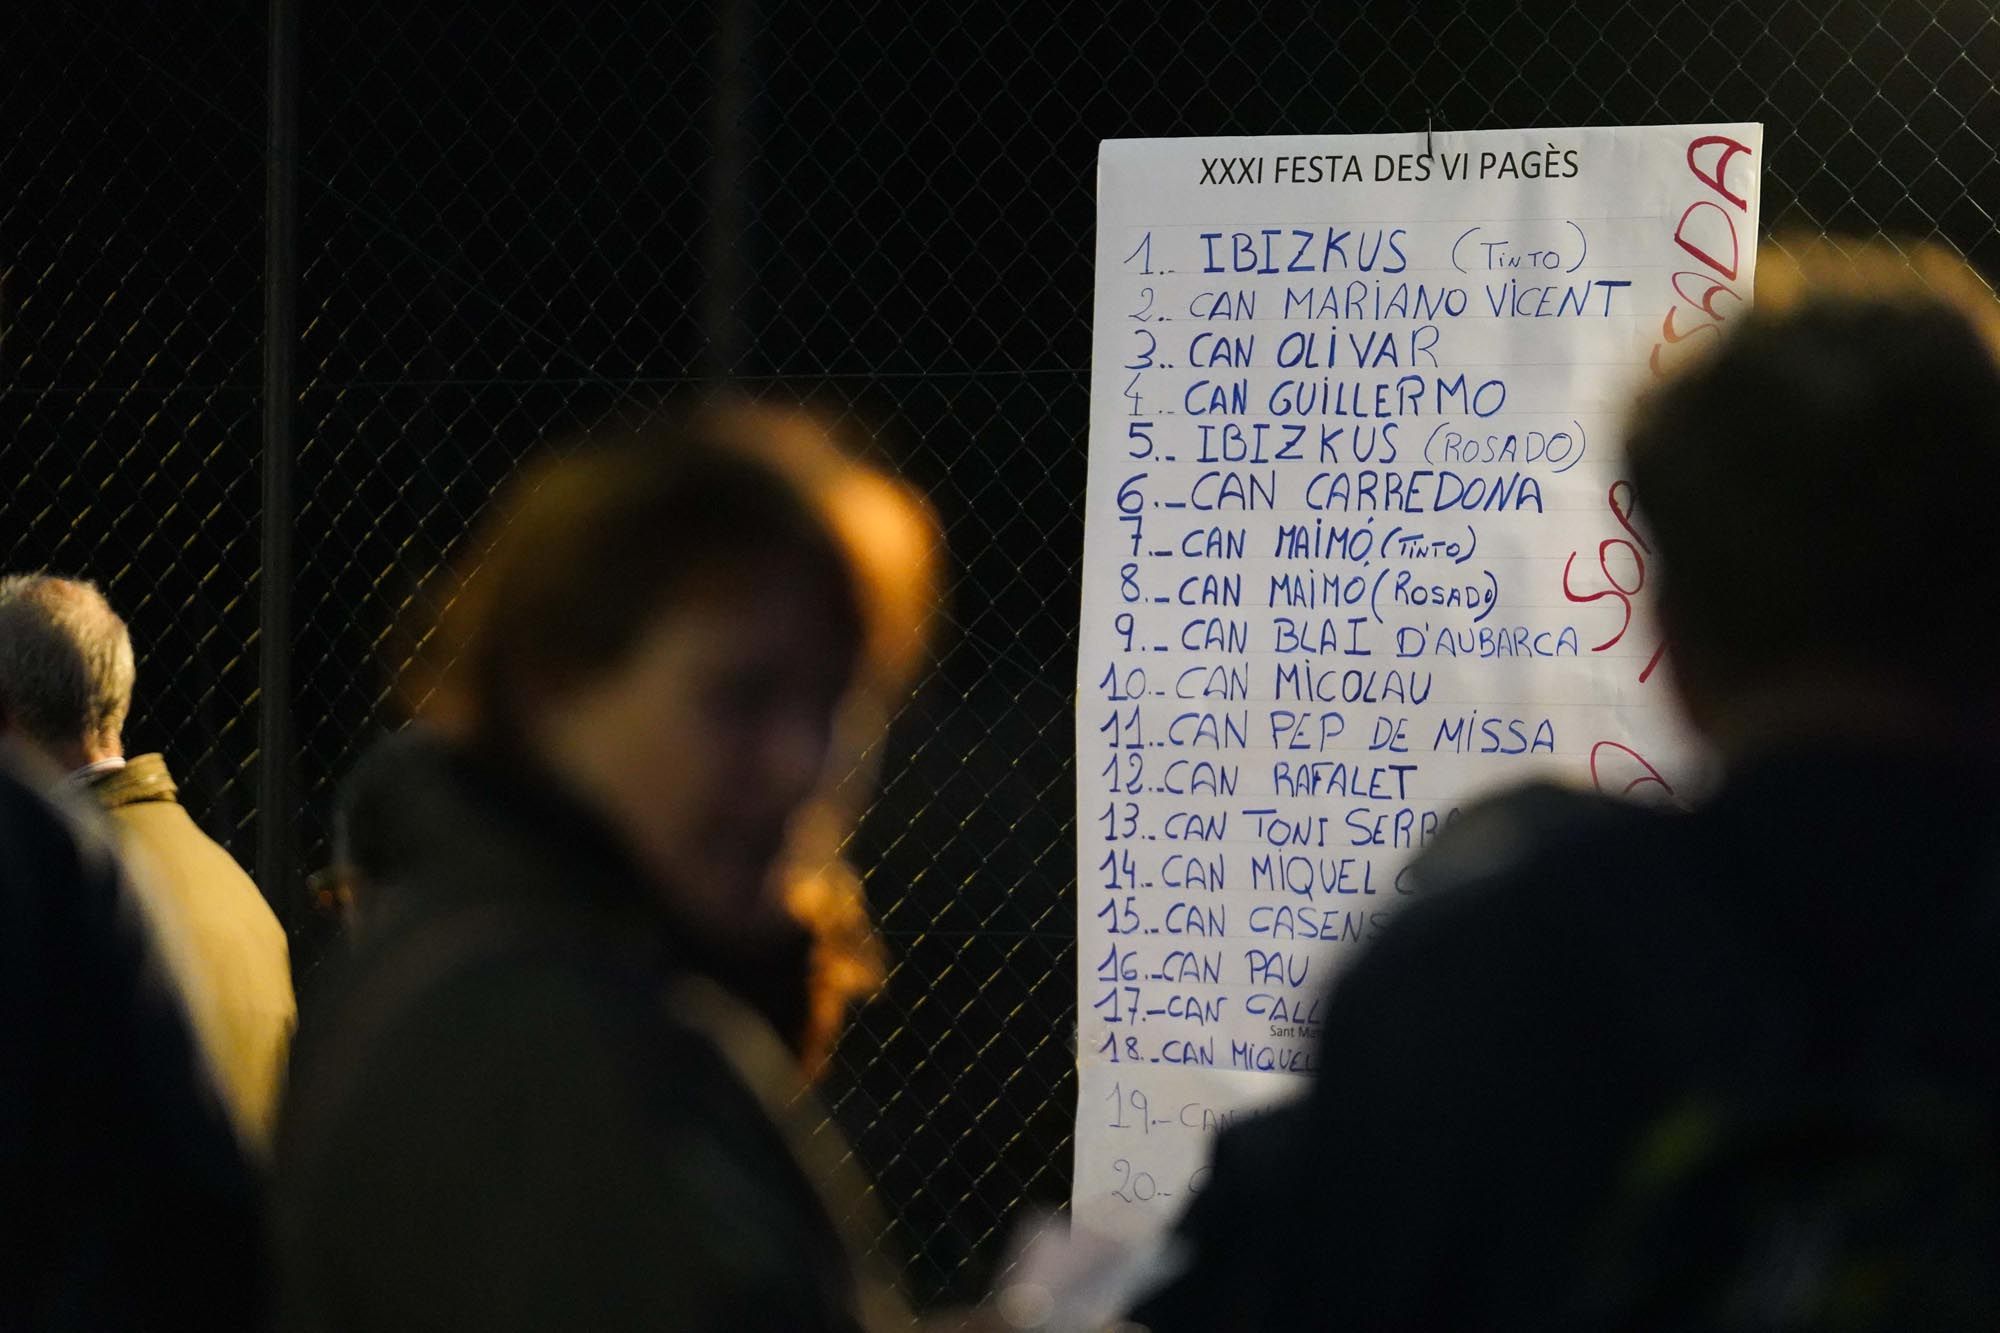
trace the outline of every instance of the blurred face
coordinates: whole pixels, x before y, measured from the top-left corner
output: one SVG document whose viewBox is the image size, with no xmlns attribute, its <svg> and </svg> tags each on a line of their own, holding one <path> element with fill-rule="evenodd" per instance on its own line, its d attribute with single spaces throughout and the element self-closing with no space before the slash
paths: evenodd
<svg viewBox="0 0 2000 1333">
<path fill-rule="evenodd" d="M 766 923 L 781 911 L 773 875 L 792 817 L 821 782 L 836 710 L 852 669 L 851 653 L 814 586 L 776 571 L 713 579 L 658 617 L 620 665 L 555 700 L 532 729 L 539 752 L 614 823 L 680 913 L 712 932 L 735 933 Z"/>
</svg>

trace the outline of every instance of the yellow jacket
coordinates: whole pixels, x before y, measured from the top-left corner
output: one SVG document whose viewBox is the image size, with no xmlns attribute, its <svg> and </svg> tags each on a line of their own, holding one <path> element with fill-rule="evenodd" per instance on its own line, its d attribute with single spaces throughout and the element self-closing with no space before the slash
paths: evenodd
<svg viewBox="0 0 2000 1333">
<path fill-rule="evenodd" d="M 243 1142 L 258 1153 L 266 1152 L 296 1014 L 286 934 L 254 883 L 225 850 L 201 831 L 179 803 L 177 789 L 160 754 L 131 757 L 123 768 L 93 777 L 88 788 L 113 822 L 133 888 L 160 936 L 162 953 L 186 1007 L 199 1044 Z"/>
</svg>

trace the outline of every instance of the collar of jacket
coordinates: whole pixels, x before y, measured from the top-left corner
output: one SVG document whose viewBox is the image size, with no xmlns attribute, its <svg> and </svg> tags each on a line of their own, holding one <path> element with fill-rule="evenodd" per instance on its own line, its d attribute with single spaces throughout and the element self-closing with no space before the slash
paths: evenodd
<svg viewBox="0 0 2000 1333">
<path fill-rule="evenodd" d="M 178 802 L 178 789 L 160 753 L 149 753 L 128 758 L 122 767 L 92 776 L 85 785 L 102 807 L 108 810 L 144 802 Z"/>
<path fill-rule="evenodd" d="M 803 927 L 792 927 L 757 940 L 703 940 L 668 908 L 671 895 L 658 887 L 609 824 L 534 759 L 516 751 L 449 742 L 417 724 L 384 741 L 358 764 L 341 795 L 350 857 L 379 904 L 366 910 L 365 931 L 394 930 L 404 917 L 509 901 L 547 921 L 552 931 L 585 930 L 645 966 L 708 976 L 737 994 L 791 1041 L 801 1029 L 811 941 Z"/>
<path fill-rule="evenodd" d="M 384 741 L 358 765 L 343 794 L 345 833 L 357 869 L 376 891 L 391 899 L 444 907 L 458 901 L 519 900 L 640 923 L 661 914 L 643 872 L 614 830 L 541 766 L 525 755 L 454 743 L 416 726 Z"/>
</svg>

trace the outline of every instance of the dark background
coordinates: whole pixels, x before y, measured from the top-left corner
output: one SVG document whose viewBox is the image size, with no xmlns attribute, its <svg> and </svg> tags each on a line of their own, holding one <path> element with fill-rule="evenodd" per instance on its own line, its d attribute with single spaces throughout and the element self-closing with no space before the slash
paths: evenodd
<svg viewBox="0 0 2000 1333">
<path fill-rule="evenodd" d="M 0 32 L 0 566 L 93 576 L 132 623 L 142 667 L 129 747 L 166 751 L 198 819 L 249 863 L 264 832 L 285 854 L 259 877 L 290 924 L 302 974 L 325 946 L 303 911 L 302 874 L 324 860 L 329 788 L 368 739 L 398 723 L 391 621 L 532 444 L 632 398 L 667 398 L 727 379 L 754 394 L 827 406 L 930 495 L 947 526 L 952 568 L 941 650 L 897 722 L 884 783 L 855 849 L 898 961 L 889 987 L 842 1046 L 830 1099 L 879 1188 L 923 1301 L 977 1295 L 1016 1207 L 1067 1196 L 1073 1108 L 1074 870 L 1070 713 L 1085 447 L 1096 144 L 1102 137 L 1392 131 L 1748 120 L 1767 122 L 1764 223 L 1771 232 L 1834 230 L 1940 239 L 1995 273 L 2000 24 L 1985 3 L 1542 6 L 1364 4 L 895 6 L 846 0 L 685 5 L 326 3 L 304 5 L 298 58 L 297 434 L 292 568 L 261 568 L 263 417 L 267 16 L 262 4 L 9 5 Z M 260 601 L 267 583 L 289 591 L 290 697 L 259 697 Z M 291 718 L 296 798 L 259 810 L 259 712 Z"/>
</svg>

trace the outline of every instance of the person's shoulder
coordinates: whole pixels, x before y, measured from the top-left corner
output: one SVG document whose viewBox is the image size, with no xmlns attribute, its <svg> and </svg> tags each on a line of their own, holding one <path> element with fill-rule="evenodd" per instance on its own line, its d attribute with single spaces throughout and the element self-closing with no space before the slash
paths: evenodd
<svg viewBox="0 0 2000 1333">
<path fill-rule="evenodd" d="M 1397 885 L 1406 898 L 1379 942 L 1362 960 L 1376 967 L 1426 955 L 1447 969 L 1476 958 L 1492 959 L 1514 949 L 1537 950 L 1581 921 L 1615 914 L 1633 881 L 1664 874 L 1681 814 L 1550 783 L 1533 783 L 1500 792 L 1463 809 L 1409 865 Z"/>
<path fill-rule="evenodd" d="M 283 929 L 265 895 L 230 851 L 209 835 L 175 799 L 146 799 L 109 806 L 105 815 L 132 870 L 135 885 L 142 893 L 154 889 L 169 892 L 178 909 L 211 930 L 246 931 L 268 948 L 283 944 Z"/>
<path fill-rule="evenodd" d="M 73 923 L 87 919 L 101 924 L 118 914 L 124 902 L 111 831 L 94 805 L 67 790 L 59 774 L 16 746 L 0 742 L 0 884 L 9 910 L 42 919 L 60 918 Z"/>
<path fill-rule="evenodd" d="M 511 900 L 464 901 L 431 892 L 427 885 L 414 884 L 397 888 L 397 910 L 359 938 L 350 953 L 332 963 L 325 984 L 332 991 L 329 1017 L 338 1026 L 365 1026 L 376 1036 L 439 1009 L 464 1009 L 481 1029 L 512 1009 L 504 1001 L 510 994 L 532 992 L 562 1012 L 606 1004 L 606 969 L 598 966 L 587 946 L 567 938 L 563 922 Z"/>
<path fill-rule="evenodd" d="M 5 763 L 0 763 L 0 849 L 5 851 L 4 863 L 10 870 L 23 871 L 39 865 L 72 860 L 78 846 L 75 831 L 53 805 L 28 780 Z"/>
<path fill-rule="evenodd" d="M 335 960 L 313 989 L 311 1032 L 301 1031 L 300 1077 L 351 1086 L 358 1082 L 429 1083 L 449 1069 L 517 1069 L 528 1076 L 561 1070 L 602 1083 L 617 1069 L 639 1078 L 651 1066 L 709 1062 L 700 1043 L 684 1039 L 667 1017 L 664 976 L 645 953 L 576 918 L 505 898 L 487 902 L 438 901 L 415 886 L 396 889 L 397 913 L 363 938 L 351 955 Z"/>
<path fill-rule="evenodd" d="M 1675 816 L 1650 807 L 1548 782 L 1535 782 L 1499 792 L 1462 809 L 1411 864 L 1404 887 L 1427 898 L 1515 880 L 1533 880 L 1538 872 L 1589 853 L 1593 849 L 1648 837 Z"/>
<path fill-rule="evenodd" d="M 177 801 L 151 800 L 110 806 L 105 813 L 109 824 L 122 838 L 142 840 L 158 855 L 171 856 L 207 874 L 248 886 L 252 884 L 246 871 L 222 845 L 209 835 Z"/>
<path fill-rule="evenodd" d="M 314 1189 L 339 1188 L 331 1162 L 387 1151 L 477 1152 L 497 1132 L 490 1108 L 515 1104 L 545 1115 L 603 1100 L 621 1082 L 631 1042 L 620 1037 L 621 1015 L 592 977 L 540 948 L 528 925 L 490 915 L 456 914 L 411 920 L 362 944 L 352 955 L 332 961 L 316 982 L 294 1045 L 290 1089 L 281 1140 L 281 1166 Z"/>
</svg>

